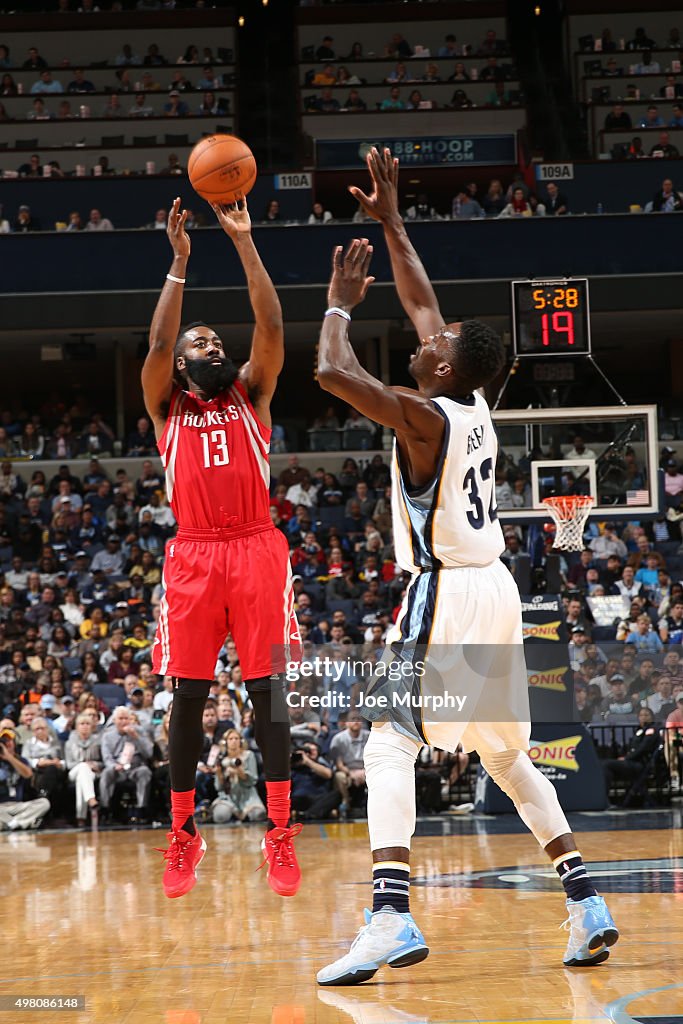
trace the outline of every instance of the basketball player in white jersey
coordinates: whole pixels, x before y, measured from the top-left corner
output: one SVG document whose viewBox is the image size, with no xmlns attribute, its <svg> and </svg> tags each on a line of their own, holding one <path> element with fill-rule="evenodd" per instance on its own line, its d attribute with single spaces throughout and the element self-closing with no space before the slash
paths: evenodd
<svg viewBox="0 0 683 1024">
<path fill-rule="evenodd" d="M 372 250 L 366 239 L 352 241 L 345 255 L 337 247 L 319 347 L 318 379 L 322 387 L 372 419 L 396 431 L 392 489 L 393 526 L 397 561 L 412 577 L 396 623 L 387 636 L 387 654 L 411 644 L 478 651 L 497 648 L 511 664 L 508 678 L 497 669 L 493 683 L 511 712 L 491 721 L 429 722 L 417 715 L 414 734 L 393 720 L 373 724 L 364 755 L 368 794 L 368 820 L 373 859 L 373 908 L 347 954 L 321 970 L 316 977 L 321 985 L 353 985 L 371 978 L 380 966 L 403 967 L 422 961 L 430 951 L 409 910 L 410 844 L 416 821 L 414 764 L 423 741 L 453 750 L 461 739 L 466 750 L 477 749 L 484 768 L 513 802 L 520 816 L 553 862 L 566 892 L 571 934 L 563 962 L 568 967 L 593 965 L 606 960 L 619 935 L 602 897 L 598 896 L 584 865 L 552 784 L 528 758 L 530 732 L 526 672 L 517 670 L 523 662 L 521 604 L 514 580 L 499 558 L 505 546 L 494 503 L 494 472 L 498 449 L 488 406 L 479 393 L 504 367 L 502 340 L 479 321 L 445 324 L 432 287 L 398 213 L 398 161 L 374 148 L 367 158 L 374 189 L 370 195 L 350 188 L 366 213 L 382 223 L 399 296 L 420 341 L 409 365 L 418 390 L 386 386 L 361 368 L 347 336 L 352 309 L 362 300 L 373 278 L 367 276 Z"/>
</svg>

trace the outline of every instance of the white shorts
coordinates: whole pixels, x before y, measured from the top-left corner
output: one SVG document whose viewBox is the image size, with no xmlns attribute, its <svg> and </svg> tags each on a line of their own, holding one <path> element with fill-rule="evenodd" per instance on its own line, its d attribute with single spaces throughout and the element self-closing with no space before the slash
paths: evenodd
<svg viewBox="0 0 683 1024">
<path fill-rule="evenodd" d="M 369 714 L 371 720 L 390 721 L 394 727 L 419 742 L 454 752 L 460 742 L 466 751 L 493 752 L 529 748 L 530 720 L 527 677 L 523 649 L 521 602 L 515 581 L 506 566 L 499 559 L 487 566 L 455 568 L 417 574 L 411 580 L 395 624 L 388 632 L 383 662 L 409 661 L 413 650 L 413 668 L 417 671 L 420 657 L 429 666 L 420 683 L 413 678 L 412 689 L 416 699 L 410 713 Z M 457 708 L 434 711 L 433 703 L 446 692 Z M 384 693 L 392 697 L 390 684 L 384 684 Z M 370 687 L 369 693 L 381 692 Z"/>
</svg>

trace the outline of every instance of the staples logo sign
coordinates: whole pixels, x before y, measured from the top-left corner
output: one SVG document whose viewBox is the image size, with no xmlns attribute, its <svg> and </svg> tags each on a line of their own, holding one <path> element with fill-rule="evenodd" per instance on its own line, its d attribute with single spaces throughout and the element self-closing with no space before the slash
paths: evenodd
<svg viewBox="0 0 683 1024">
<path fill-rule="evenodd" d="M 546 742 L 538 742 L 531 739 L 529 755 L 534 764 L 576 772 L 580 769 L 576 759 L 576 750 L 584 736 L 578 735 Z"/>
<path fill-rule="evenodd" d="M 554 622 L 538 623 L 527 623 L 523 622 L 523 639 L 534 638 L 556 641 L 560 639 L 558 630 L 561 624 L 559 620 Z"/>
<path fill-rule="evenodd" d="M 565 666 L 541 671 L 527 670 L 528 685 L 538 688 L 560 692 L 566 692 L 566 686 L 564 681 L 564 677 L 567 670 Z"/>
</svg>

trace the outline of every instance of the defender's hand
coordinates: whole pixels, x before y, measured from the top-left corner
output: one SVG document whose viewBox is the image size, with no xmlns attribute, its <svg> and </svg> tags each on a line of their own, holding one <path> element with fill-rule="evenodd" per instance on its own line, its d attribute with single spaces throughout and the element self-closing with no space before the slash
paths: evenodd
<svg viewBox="0 0 683 1024">
<path fill-rule="evenodd" d="M 176 257 L 188 258 L 190 254 L 191 248 L 190 238 L 185 230 L 185 224 L 187 219 L 188 211 L 184 210 L 180 213 L 180 206 L 181 200 L 178 196 L 173 203 L 169 215 L 167 225 L 167 234 Z"/>
<path fill-rule="evenodd" d="M 332 275 L 328 291 L 328 307 L 336 306 L 346 310 L 352 309 L 362 301 L 370 285 L 375 279 L 368 275 L 373 250 L 367 239 L 352 239 L 347 249 L 346 254 L 342 256 L 342 247 L 338 246 L 333 250 Z"/>
<path fill-rule="evenodd" d="M 398 158 L 392 157 L 390 149 L 386 148 L 380 153 L 374 146 L 367 156 L 366 161 L 372 180 L 373 191 L 369 196 L 356 186 L 349 186 L 349 191 L 360 204 L 365 213 L 374 219 L 382 222 L 399 215 L 398 198 L 398 187 L 399 163 Z"/>
<path fill-rule="evenodd" d="M 240 235 L 251 233 L 251 222 L 245 197 L 241 197 L 236 203 L 228 205 L 213 203 L 211 205 L 222 228 L 231 238 L 235 239 Z"/>
</svg>

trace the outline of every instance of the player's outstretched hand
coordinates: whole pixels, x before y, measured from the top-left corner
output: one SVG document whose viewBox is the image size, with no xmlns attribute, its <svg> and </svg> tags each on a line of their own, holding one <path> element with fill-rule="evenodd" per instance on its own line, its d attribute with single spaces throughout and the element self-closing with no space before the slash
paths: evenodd
<svg viewBox="0 0 683 1024">
<path fill-rule="evenodd" d="M 187 258 L 190 254 L 191 248 L 190 238 L 185 229 L 185 225 L 188 214 L 187 210 L 180 211 L 180 206 L 181 200 L 178 196 L 173 203 L 169 215 L 167 225 L 167 234 L 173 248 L 175 256 Z"/>
<path fill-rule="evenodd" d="M 381 222 L 388 220 L 399 213 L 398 202 L 398 173 L 399 163 L 398 158 L 393 158 L 391 152 L 387 147 L 381 152 L 374 146 L 365 159 L 372 179 L 373 191 L 369 196 L 356 186 L 349 186 L 349 191 L 357 200 L 366 214 Z"/>
<path fill-rule="evenodd" d="M 211 205 L 223 230 L 233 239 L 240 235 L 251 232 L 251 222 L 248 210 L 246 198 L 242 197 L 235 203 L 229 205 L 225 204 L 213 203 Z"/>
<path fill-rule="evenodd" d="M 332 275 L 328 291 L 328 307 L 338 307 L 348 310 L 352 309 L 363 300 L 368 289 L 375 279 L 368 275 L 373 249 L 367 238 L 362 239 L 354 239 L 350 242 L 345 255 L 341 246 L 337 246 L 333 251 L 332 268 Z"/>
</svg>

